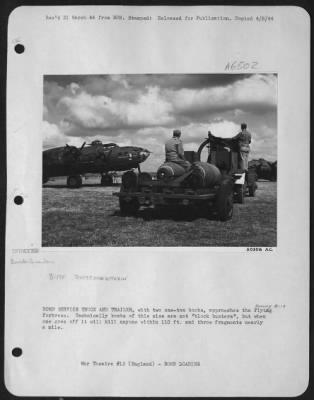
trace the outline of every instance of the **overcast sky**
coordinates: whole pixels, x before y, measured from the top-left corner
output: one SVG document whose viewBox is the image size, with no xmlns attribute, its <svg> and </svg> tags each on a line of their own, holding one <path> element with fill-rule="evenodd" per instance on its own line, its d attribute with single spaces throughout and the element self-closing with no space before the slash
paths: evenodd
<svg viewBox="0 0 314 400">
<path fill-rule="evenodd" d="M 253 138 L 252 145 L 251 158 L 263 158 L 272 161 L 277 159 L 277 76 L 273 74 L 196 74 L 156 75 L 104 75 L 44 76 L 43 144 L 44 149 L 69 144 L 80 146 L 84 141 L 88 143 L 96 139 L 106 142 L 114 142 L 120 145 L 131 145 L 144 147 L 153 152 L 142 167 L 145 171 L 155 169 L 164 161 L 164 142 L 171 137 L 173 128 L 181 129 L 185 150 L 196 150 L 207 134 L 209 129 L 215 136 L 231 137 L 238 133 L 242 122 L 246 122 Z"/>
</svg>

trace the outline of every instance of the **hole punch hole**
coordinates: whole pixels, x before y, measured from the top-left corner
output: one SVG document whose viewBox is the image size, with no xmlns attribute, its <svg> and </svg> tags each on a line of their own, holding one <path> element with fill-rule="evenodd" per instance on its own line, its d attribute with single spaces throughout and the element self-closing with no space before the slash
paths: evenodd
<svg viewBox="0 0 314 400">
<path fill-rule="evenodd" d="M 14 201 L 15 204 L 17 205 L 21 205 L 24 201 L 23 197 L 19 195 L 17 196 L 15 196 Z"/>
<path fill-rule="evenodd" d="M 22 354 L 22 349 L 18 347 L 14 348 L 13 347 L 12 354 L 15 358 L 16 357 L 20 357 Z"/>
<path fill-rule="evenodd" d="M 25 49 L 24 45 L 20 44 L 16 44 L 14 48 L 16 53 L 18 54 L 22 54 L 25 50 Z"/>
</svg>

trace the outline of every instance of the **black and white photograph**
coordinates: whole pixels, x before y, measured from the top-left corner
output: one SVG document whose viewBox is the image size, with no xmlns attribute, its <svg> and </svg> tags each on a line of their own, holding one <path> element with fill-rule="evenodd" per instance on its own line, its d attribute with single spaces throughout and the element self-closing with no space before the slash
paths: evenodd
<svg viewBox="0 0 314 400">
<path fill-rule="evenodd" d="M 117 246 L 154 247 L 176 246 L 231 247 L 277 247 L 277 73 L 240 74 L 236 73 L 215 74 L 138 74 L 116 75 L 45 75 L 43 81 L 43 112 L 42 133 L 43 139 L 42 246 L 49 247 Z"/>
<path fill-rule="evenodd" d="M 7 152 L 7 181 L 5 251 L 5 292 L 4 375 L 6 389 L 15 396 L 69 398 L 113 397 L 126 398 L 293 398 L 306 392 L 309 380 L 310 152 L 310 18 L 305 10 L 294 6 L 196 6 L 189 6 L 28 6 L 15 8 L 8 19 L 6 130 Z"/>
</svg>

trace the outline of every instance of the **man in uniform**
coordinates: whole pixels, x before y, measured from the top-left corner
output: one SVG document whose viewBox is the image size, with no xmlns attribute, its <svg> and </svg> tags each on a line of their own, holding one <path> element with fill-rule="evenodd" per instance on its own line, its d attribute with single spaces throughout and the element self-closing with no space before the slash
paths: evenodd
<svg viewBox="0 0 314 400">
<path fill-rule="evenodd" d="M 231 139 L 238 140 L 239 149 L 240 161 L 240 168 L 246 171 L 248 170 L 248 159 L 250 151 L 251 138 L 251 134 L 247 129 L 247 124 L 242 122 L 241 127 L 241 132 L 240 132 L 235 136 Z"/>
<path fill-rule="evenodd" d="M 181 131 L 177 129 L 173 131 L 173 137 L 166 142 L 165 144 L 165 148 L 166 162 L 173 162 L 178 164 L 187 169 L 191 166 L 189 162 L 185 160 L 182 140 L 180 139 L 181 135 Z"/>
</svg>

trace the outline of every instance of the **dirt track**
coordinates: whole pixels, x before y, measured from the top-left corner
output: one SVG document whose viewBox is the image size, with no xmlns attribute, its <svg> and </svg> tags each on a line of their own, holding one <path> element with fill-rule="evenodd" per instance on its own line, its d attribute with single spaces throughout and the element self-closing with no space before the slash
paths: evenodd
<svg viewBox="0 0 314 400">
<path fill-rule="evenodd" d="M 119 210 L 118 199 L 111 194 L 115 191 L 119 191 L 119 185 L 111 187 L 102 187 L 95 184 L 99 181 L 92 178 L 88 180 L 82 188 L 72 190 L 65 187 L 65 180 L 60 179 L 50 182 L 43 187 L 43 204 L 42 245 L 52 247 L 64 246 L 68 247 L 73 246 L 223 246 L 276 247 L 276 183 L 270 182 L 258 182 L 258 189 L 254 198 L 246 197 L 244 204 L 235 204 L 233 219 L 223 223 L 213 217 L 209 219 L 200 213 L 186 208 L 169 211 L 157 212 L 151 209 L 141 209 L 137 217 L 121 217 Z"/>
</svg>

